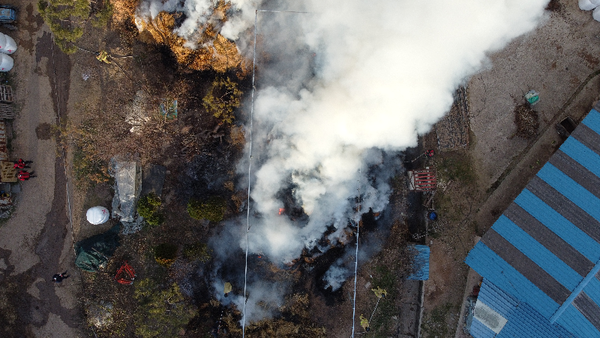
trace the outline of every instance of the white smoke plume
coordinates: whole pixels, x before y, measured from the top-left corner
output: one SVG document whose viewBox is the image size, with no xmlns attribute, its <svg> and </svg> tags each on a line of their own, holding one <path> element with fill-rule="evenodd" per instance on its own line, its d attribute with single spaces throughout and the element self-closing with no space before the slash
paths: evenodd
<svg viewBox="0 0 600 338">
<path fill-rule="evenodd" d="M 279 41 L 278 51 L 290 50 L 295 57 L 278 59 L 267 65 L 276 69 L 257 93 L 255 102 L 254 157 L 258 163 L 251 196 L 255 204 L 253 209 L 262 216 L 254 220 L 250 241 L 250 251 L 266 253 L 272 260 L 287 262 L 299 256 L 303 248 L 313 248 L 331 224 L 338 230 L 328 236 L 330 241 L 344 240 L 348 219 L 357 219 L 353 195 L 366 194 L 362 209 L 380 211 L 386 206 L 389 187 L 381 180 L 375 186 L 367 177 L 368 168 L 382 163 L 380 149 L 394 151 L 416 145 L 418 135 L 425 133 L 448 111 L 452 103 L 454 90 L 487 62 L 487 53 L 499 49 L 512 39 L 533 29 L 542 18 L 547 0 L 508 0 L 489 2 L 474 0 L 442 1 L 381 0 L 372 2 L 339 0 L 325 1 L 303 1 L 305 14 L 279 14 L 259 13 L 259 27 L 260 41 L 268 45 L 271 39 Z M 294 185 L 294 195 L 309 216 L 309 220 L 300 226 L 276 213 L 284 205 L 278 196 L 282 187 Z M 301 76 L 286 76 L 287 69 L 295 66 L 310 53 L 314 53 L 313 76 L 309 82 Z"/>
<path fill-rule="evenodd" d="M 500 0 L 492 1 L 470 0 L 380 0 L 370 1 L 344 0 L 284 2 L 269 1 L 265 3 L 237 0 L 221 33 L 236 41 L 245 54 L 251 54 L 255 8 L 302 11 L 307 13 L 282 13 L 258 12 L 257 83 L 254 117 L 252 162 L 250 252 L 266 254 L 272 262 L 286 263 L 298 258 L 304 249 L 326 250 L 328 245 L 349 241 L 349 224 L 358 222 L 355 196 L 362 196 L 362 210 L 382 211 L 386 205 L 390 190 L 386 180 L 401 169 L 394 152 L 416 145 L 418 135 L 426 133 L 450 108 L 456 87 L 489 63 L 487 54 L 501 48 L 513 39 L 534 29 L 542 21 L 548 0 Z M 196 28 L 208 19 L 205 13 L 212 3 L 205 0 L 169 1 L 145 0 L 139 12 L 155 16 L 159 10 L 176 8 L 185 11 L 187 19 L 178 31 L 182 37 L 194 36 Z M 285 205 L 280 193 L 287 188 L 308 216 L 297 219 L 277 213 Z M 329 273 L 331 286 L 350 275 L 335 269 Z M 260 286 L 255 293 L 249 285 L 250 297 L 265 295 Z M 243 234 L 232 236 L 245 249 Z M 240 173 L 247 173 L 248 163 L 240 163 Z M 324 235 L 329 243 L 322 244 Z"/>
<path fill-rule="evenodd" d="M 234 40 L 238 40 L 240 32 L 244 30 L 253 23 L 253 9 L 258 6 L 257 1 L 247 0 L 232 0 L 228 1 L 232 5 L 230 11 L 232 17 L 221 26 L 222 13 L 214 13 L 218 3 L 218 0 L 142 0 L 138 8 L 136 15 L 140 18 L 145 19 L 150 18 L 154 19 L 161 11 L 172 12 L 179 12 L 184 14 L 185 18 L 181 24 L 174 32 L 188 41 L 187 46 L 194 48 L 196 47 L 197 38 L 201 35 L 203 27 L 206 23 L 213 23 L 216 27 L 220 27 L 222 36 Z"/>
</svg>

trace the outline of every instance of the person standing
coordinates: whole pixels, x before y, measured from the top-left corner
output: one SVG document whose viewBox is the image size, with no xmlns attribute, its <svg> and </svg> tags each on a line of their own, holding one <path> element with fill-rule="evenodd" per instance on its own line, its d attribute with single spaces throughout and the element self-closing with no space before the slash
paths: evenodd
<svg viewBox="0 0 600 338">
<path fill-rule="evenodd" d="M 19 169 L 30 168 L 29 163 L 32 163 L 32 161 L 25 161 L 22 159 L 18 159 L 18 160 L 14 162 L 14 167 L 15 169 Z"/>
<path fill-rule="evenodd" d="M 30 173 L 24 170 L 22 170 L 17 174 L 17 178 L 22 181 L 28 180 L 30 178 L 36 177 L 33 172 Z"/>
<path fill-rule="evenodd" d="M 55 283 L 60 283 L 65 279 L 71 276 L 67 275 L 67 271 L 64 272 L 59 274 L 55 274 L 52 279 Z"/>
</svg>

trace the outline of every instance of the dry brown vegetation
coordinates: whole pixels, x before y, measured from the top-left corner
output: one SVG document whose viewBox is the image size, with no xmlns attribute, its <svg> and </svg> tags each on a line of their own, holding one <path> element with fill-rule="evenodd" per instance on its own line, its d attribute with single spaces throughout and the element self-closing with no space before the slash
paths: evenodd
<svg viewBox="0 0 600 338">
<path fill-rule="evenodd" d="M 126 21 L 133 19 L 135 15 L 135 12 L 139 4 L 140 0 L 110 0 L 113 7 L 113 14 L 112 19 L 113 23 L 118 25 L 122 25 L 126 23 Z"/>
<path fill-rule="evenodd" d="M 160 12 L 156 18 L 145 21 L 137 21 L 142 28 L 140 35 L 141 41 L 148 43 L 162 44 L 168 47 L 173 53 L 178 63 L 183 66 L 195 70 L 212 70 L 223 73 L 230 70 L 237 69 L 242 77 L 247 73 L 249 66 L 238 50 L 234 42 L 228 40 L 220 34 L 212 24 L 208 23 L 203 27 L 198 28 L 200 32 L 196 41 L 188 41 L 174 33 L 176 19 L 181 13 L 174 13 Z M 230 4 L 223 1 L 219 1 L 213 15 L 217 15 L 222 18 L 222 22 L 226 21 L 225 11 L 229 8 Z M 195 49 L 185 46 L 190 42 L 199 46 Z"/>
</svg>

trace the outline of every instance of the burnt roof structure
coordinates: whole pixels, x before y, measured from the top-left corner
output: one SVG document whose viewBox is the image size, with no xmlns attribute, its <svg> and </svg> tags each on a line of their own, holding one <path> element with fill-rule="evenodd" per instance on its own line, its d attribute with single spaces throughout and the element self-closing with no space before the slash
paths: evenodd
<svg viewBox="0 0 600 338">
<path fill-rule="evenodd" d="M 465 261 L 470 266 L 484 278 L 470 331 L 474 337 L 600 337 L 600 113 L 594 108 L 500 217 L 470 252 Z"/>
</svg>

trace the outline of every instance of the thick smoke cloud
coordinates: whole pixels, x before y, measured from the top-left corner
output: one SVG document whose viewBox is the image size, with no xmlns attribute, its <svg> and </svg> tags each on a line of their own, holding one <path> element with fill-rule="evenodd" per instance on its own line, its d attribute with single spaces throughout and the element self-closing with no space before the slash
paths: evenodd
<svg viewBox="0 0 600 338">
<path fill-rule="evenodd" d="M 304 249 L 327 250 L 327 246 L 349 240 L 349 225 L 358 221 L 355 196 L 362 195 L 362 210 L 382 211 L 387 203 L 390 190 L 386 180 L 402 168 L 394 152 L 416 145 L 418 135 L 426 133 L 450 108 L 456 87 L 489 63 L 487 54 L 501 48 L 511 40 L 532 30 L 542 20 L 547 0 L 500 0 L 492 1 L 470 0 L 381 0 L 371 1 L 343 0 L 289 2 L 236 0 L 221 33 L 237 42 L 245 55 L 252 55 L 252 31 L 255 9 L 292 10 L 306 13 L 286 13 L 258 12 L 257 87 L 252 135 L 253 141 L 251 199 L 251 228 L 249 236 L 249 252 L 267 255 L 273 263 L 286 263 L 298 258 Z M 205 0 L 167 1 L 144 1 L 139 13 L 155 16 L 160 9 L 185 11 L 187 19 L 178 31 L 181 36 L 191 39 L 199 26 L 208 20 L 207 14 L 213 3 Z M 294 219 L 277 213 L 285 204 L 281 192 L 287 189 L 308 216 Z M 347 265 L 339 261 L 326 275 L 332 288 L 339 287 L 348 276 Z M 236 233 L 225 240 L 214 239 L 220 247 L 229 247 L 221 243 L 238 242 L 243 251 L 246 244 L 242 231 L 243 225 L 238 223 Z M 256 291 L 250 291 L 251 297 L 266 296 L 263 285 L 256 281 Z M 239 172 L 247 175 L 248 162 L 241 162 Z M 215 276 L 215 290 L 224 283 Z M 276 303 L 276 297 L 268 296 L 269 301 Z M 241 298 L 229 300 L 241 304 Z M 329 243 L 322 244 L 324 235 Z"/>
<path fill-rule="evenodd" d="M 315 246 L 330 224 L 338 230 L 328 236 L 330 241 L 344 241 L 348 219 L 357 220 L 352 197 L 364 193 L 363 209 L 382 210 L 386 205 L 389 188 L 382 179 L 373 184 L 367 177 L 368 168 L 382 164 L 381 150 L 393 151 L 416 145 L 418 135 L 427 132 L 451 107 L 454 89 L 487 63 L 487 53 L 499 49 L 512 39 L 533 29 L 542 17 L 547 0 L 481 2 L 476 0 L 442 1 L 377 1 L 373 2 L 337 0 L 325 1 L 304 1 L 306 14 L 281 14 L 259 13 L 259 42 L 268 45 L 271 39 L 280 40 L 279 50 L 292 50 L 295 57 L 277 59 L 266 66 L 276 68 L 275 74 L 269 74 L 257 93 L 255 105 L 255 157 L 259 167 L 256 171 L 251 197 L 255 203 L 254 210 L 262 216 L 254 220 L 250 243 L 250 251 L 267 253 L 272 260 L 287 262 L 299 256 L 303 248 Z M 309 216 L 308 221 L 300 226 L 275 212 L 284 205 L 279 197 L 282 187 L 294 185 L 294 195 Z M 311 58 L 313 72 L 309 82 L 302 76 L 285 76 L 287 69 L 299 66 L 301 58 Z M 268 56 L 274 53 L 266 47 Z"/>
</svg>

